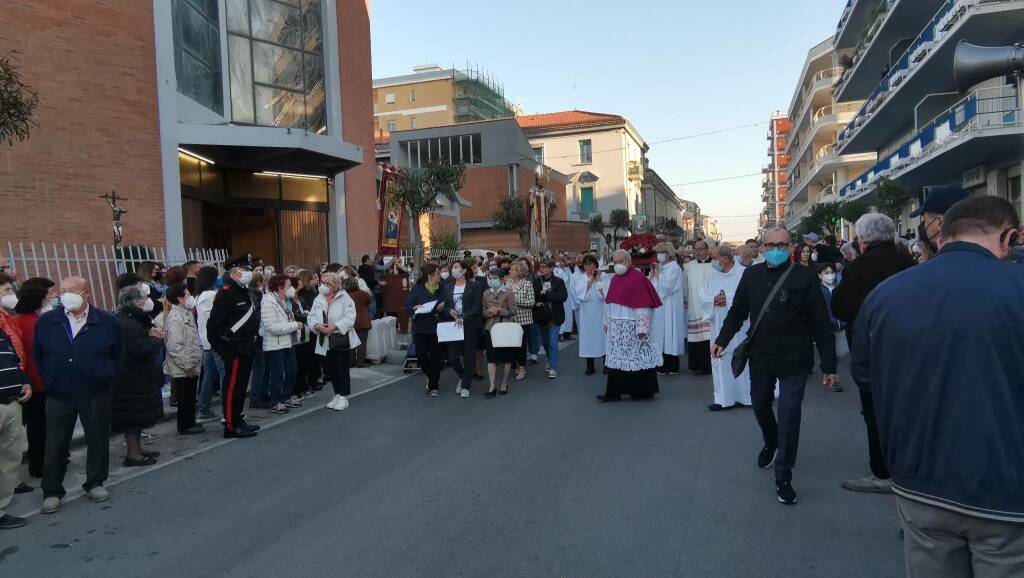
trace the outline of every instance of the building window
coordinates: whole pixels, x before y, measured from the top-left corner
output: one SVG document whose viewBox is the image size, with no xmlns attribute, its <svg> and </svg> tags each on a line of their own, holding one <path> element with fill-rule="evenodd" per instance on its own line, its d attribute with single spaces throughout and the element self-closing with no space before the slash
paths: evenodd
<svg viewBox="0 0 1024 578">
<path fill-rule="evenodd" d="M 218 114 L 223 114 L 223 91 L 221 67 L 221 51 L 218 3 L 198 0 L 175 0 L 172 5 L 175 67 L 177 86 L 177 91 Z"/>
<path fill-rule="evenodd" d="M 417 121 L 416 117 L 410 117 L 410 126 L 413 130 L 417 128 Z"/>
<path fill-rule="evenodd" d="M 396 97 L 395 93 L 386 93 L 385 98 L 385 104 L 395 104 L 396 102 Z"/>
<path fill-rule="evenodd" d="M 518 165 L 515 164 L 511 164 L 507 166 L 508 172 L 508 192 L 510 197 L 518 196 L 519 192 L 518 173 Z"/>
<path fill-rule="evenodd" d="M 446 164 L 476 165 L 482 163 L 482 141 L 480 133 L 465 135 L 457 135 L 399 142 L 400 149 L 405 151 L 407 168 L 421 168 L 431 162 L 438 162 Z"/>
<path fill-rule="evenodd" d="M 390 134 L 390 132 L 395 132 L 397 129 L 395 120 L 388 120 L 386 126 L 387 126 L 387 130 Z"/>
<path fill-rule="evenodd" d="M 410 89 L 410 102 L 414 103 L 415 101 L 416 103 L 416 89 L 412 88 L 414 89 Z"/>
<path fill-rule="evenodd" d="M 590 139 L 579 140 L 579 158 L 581 164 L 587 164 L 592 163 L 592 144 Z"/>
<path fill-rule="evenodd" d="M 592 187 L 582 187 L 580 190 L 580 211 L 586 213 L 594 212 L 594 188 Z"/>
<path fill-rule="evenodd" d="M 234 122 L 264 126 L 300 128 L 317 133 L 326 133 L 326 99 L 322 33 L 321 0 L 283 3 L 276 0 L 227 0 L 228 50 L 232 110 L 231 117 Z"/>
<path fill-rule="evenodd" d="M 534 159 L 536 163 L 540 164 L 544 164 L 544 151 L 543 147 L 533 147 L 532 150 Z"/>
</svg>

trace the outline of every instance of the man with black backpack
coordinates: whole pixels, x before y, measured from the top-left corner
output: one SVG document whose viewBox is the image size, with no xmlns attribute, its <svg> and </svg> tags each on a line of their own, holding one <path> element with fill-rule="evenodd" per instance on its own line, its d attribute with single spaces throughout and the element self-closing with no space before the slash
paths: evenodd
<svg viewBox="0 0 1024 578">
<path fill-rule="evenodd" d="M 726 347 L 749 317 L 751 325 L 745 350 L 749 357 L 752 402 L 756 418 L 763 434 L 764 446 L 756 461 L 763 470 L 775 465 L 776 488 L 779 502 L 793 505 L 797 499 L 791 483 L 798 448 L 802 401 L 807 380 L 814 366 L 814 345 L 818 347 L 825 386 L 836 383 L 837 362 L 831 322 L 820 287 L 820 281 L 813 269 L 796 265 L 789 259 L 790 234 L 785 229 L 774 229 L 764 235 L 765 263 L 754 264 L 744 272 L 736 291 L 735 298 L 711 351 L 714 358 L 721 357 Z M 777 420 L 772 406 L 776 381 L 780 389 Z"/>
</svg>

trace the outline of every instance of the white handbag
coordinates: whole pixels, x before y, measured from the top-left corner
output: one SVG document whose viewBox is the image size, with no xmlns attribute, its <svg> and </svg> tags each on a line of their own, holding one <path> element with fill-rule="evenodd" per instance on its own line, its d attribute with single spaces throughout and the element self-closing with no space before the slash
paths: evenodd
<svg viewBox="0 0 1024 578">
<path fill-rule="evenodd" d="M 490 331 L 492 348 L 518 348 L 522 346 L 523 333 L 523 327 L 517 323 L 511 322 L 505 322 L 493 325 Z"/>
</svg>

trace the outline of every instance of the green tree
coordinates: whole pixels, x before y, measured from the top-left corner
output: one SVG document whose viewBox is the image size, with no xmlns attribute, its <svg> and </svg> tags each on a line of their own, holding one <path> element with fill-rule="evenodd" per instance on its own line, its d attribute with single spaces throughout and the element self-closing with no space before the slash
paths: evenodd
<svg viewBox="0 0 1024 578">
<path fill-rule="evenodd" d="M 798 227 L 798 232 L 802 234 L 813 232 L 824 234 L 830 234 L 834 235 L 838 231 L 839 225 L 838 203 L 818 203 L 811 208 L 809 216 L 802 219 Z"/>
<path fill-rule="evenodd" d="M 496 230 L 506 232 L 515 232 L 522 242 L 524 247 L 528 247 L 528 208 L 524 198 L 520 196 L 506 198 L 500 201 L 496 212 L 493 217 L 494 226 Z"/>
<path fill-rule="evenodd" d="M 449 165 L 436 162 L 431 162 L 421 169 L 401 169 L 399 178 L 391 195 L 392 201 L 403 207 L 409 217 L 413 232 L 413 243 L 418 249 L 421 245 L 422 235 L 418 219 L 423 215 L 434 212 L 440 207 L 440 201 L 445 200 L 450 204 L 457 204 L 457 192 L 463 187 L 465 180 L 465 167 L 461 165 Z"/>
<path fill-rule="evenodd" d="M 18 52 L 14 51 L 5 56 L 0 56 L 0 142 L 5 142 L 10 146 L 14 146 L 16 139 L 19 143 L 29 137 L 31 129 L 39 126 L 34 119 L 35 109 L 39 102 L 38 95 L 23 82 L 20 74 L 12 62 L 17 59 Z"/>
<path fill-rule="evenodd" d="M 617 246 L 618 240 L 618 232 L 620 229 L 628 231 L 630 226 L 630 217 L 628 211 L 625 209 L 615 209 L 611 211 L 609 218 L 609 223 L 613 228 L 613 244 Z"/>
<path fill-rule="evenodd" d="M 871 205 L 865 198 L 861 198 L 849 201 L 842 202 L 838 209 L 839 216 L 846 221 L 854 223 L 862 216 L 871 211 Z"/>
<path fill-rule="evenodd" d="M 448 228 L 440 228 L 436 230 L 431 230 L 429 237 L 431 250 L 456 250 L 461 248 L 461 244 L 458 233 L 454 228 L 446 227 Z"/>
<path fill-rule="evenodd" d="M 589 232 L 596 234 L 603 234 L 605 225 L 604 226 L 603 216 L 600 214 L 596 214 L 590 219 L 589 224 Z"/>
<path fill-rule="evenodd" d="M 889 178 L 883 177 L 878 182 L 875 187 L 874 191 L 870 196 L 872 205 L 880 212 L 897 221 L 900 217 L 906 204 L 913 199 L 913 193 L 907 190 L 898 183 Z"/>
</svg>

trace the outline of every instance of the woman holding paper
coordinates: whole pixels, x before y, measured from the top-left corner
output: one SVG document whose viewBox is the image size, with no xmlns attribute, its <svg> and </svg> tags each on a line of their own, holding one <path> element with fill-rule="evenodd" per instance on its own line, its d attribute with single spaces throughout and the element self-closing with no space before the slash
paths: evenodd
<svg viewBox="0 0 1024 578">
<path fill-rule="evenodd" d="M 482 288 L 476 280 L 474 271 L 475 261 L 466 260 L 454 262 L 451 267 L 452 282 L 443 288 L 445 312 L 442 317 L 445 322 L 457 324 L 463 330 L 463 340 L 448 342 L 450 364 L 460 379 L 456 394 L 463 398 L 469 398 L 471 385 L 477 370 L 477 348 L 483 326 L 482 309 Z"/>
<path fill-rule="evenodd" d="M 406 311 L 413 320 L 412 327 L 418 365 L 427 377 L 428 381 L 426 389 L 431 397 L 439 397 L 439 381 L 442 368 L 441 347 L 438 342 L 437 333 L 437 325 L 440 313 L 444 310 L 445 304 L 440 291 L 441 277 L 437 265 L 426 263 L 421 269 L 421 275 L 410 291 L 406 304 Z"/>
</svg>

